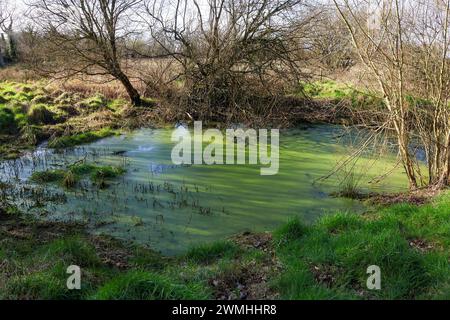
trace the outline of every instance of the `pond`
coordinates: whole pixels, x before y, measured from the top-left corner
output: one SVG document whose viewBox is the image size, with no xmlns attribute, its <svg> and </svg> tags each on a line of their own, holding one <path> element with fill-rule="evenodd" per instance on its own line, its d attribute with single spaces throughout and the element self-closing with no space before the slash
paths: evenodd
<svg viewBox="0 0 450 320">
<path fill-rule="evenodd" d="M 280 168 L 278 176 L 260 176 L 260 166 L 246 165 L 212 165 L 176 166 L 171 163 L 171 152 L 174 145 L 171 141 L 172 129 L 143 129 L 119 136 L 107 138 L 89 145 L 57 152 L 43 147 L 16 160 L 0 163 L 0 180 L 5 186 L 2 197 L 7 197 L 23 210 L 46 220 L 69 221 L 86 223 L 94 234 L 106 234 L 148 245 L 164 254 L 173 255 L 181 253 L 191 246 L 226 238 L 239 232 L 250 231 L 260 232 L 273 230 L 296 215 L 309 224 L 321 216 L 342 211 L 363 212 L 365 208 L 361 202 L 331 196 L 338 190 L 343 174 L 337 174 L 326 180 L 319 179 L 327 175 L 337 164 L 353 150 L 353 142 L 360 139 L 346 133 L 340 126 L 319 125 L 281 131 L 280 138 Z M 88 163 L 122 166 L 127 170 L 125 175 L 114 179 L 106 189 L 100 189 L 85 181 L 75 189 L 68 190 L 56 185 L 37 185 L 29 182 L 32 172 L 64 167 L 83 159 Z M 361 191 L 386 192 L 401 191 L 407 189 L 407 182 L 394 155 L 386 156 L 376 161 L 366 153 L 353 170 Z M 385 179 L 379 180 L 375 178 L 390 173 Z"/>
</svg>

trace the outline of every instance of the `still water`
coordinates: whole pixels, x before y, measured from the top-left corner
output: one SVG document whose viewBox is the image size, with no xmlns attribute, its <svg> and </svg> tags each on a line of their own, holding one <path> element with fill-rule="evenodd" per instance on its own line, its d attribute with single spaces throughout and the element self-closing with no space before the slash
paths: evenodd
<svg viewBox="0 0 450 320">
<path fill-rule="evenodd" d="M 282 131 L 280 137 L 280 174 L 273 176 L 260 176 L 260 166 L 245 165 L 176 166 L 171 163 L 171 152 L 174 145 L 170 140 L 172 129 L 143 129 L 119 136 L 112 137 L 78 148 L 56 152 L 43 147 L 15 161 L 7 161 L 0 164 L 0 180 L 10 185 L 9 191 L 1 191 L 23 210 L 47 220 L 75 221 L 85 223 L 94 234 L 106 234 L 148 245 L 167 255 L 179 254 L 194 245 L 222 239 L 243 231 L 270 231 L 296 215 L 309 224 L 324 215 L 344 211 L 363 212 L 364 206 L 358 201 L 333 197 L 332 193 L 339 190 L 339 183 L 345 174 L 338 174 L 324 181 L 319 180 L 328 173 L 353 150 L 352 141 L 340 127 L 324 125 Z M 124 166 L 127 171 L 125 175 L 110 181 L 108 189 L 100 190 L 88 181 L 84 181 L 73 191 L 54 185 L 34 185 L 28 181 L 32 172 L 65 167 L 83 158 L 89 164 Z M 361 191 L 392 192 L 404 190 L 407 185 L 400 168 L 392 170 L 398 164 L 393 155 L 374 161 L 373 157 L 366 154 L 357 164 L 354 172 Z M 380 181 L 373 179 L 390 171 L 387 178 Z"/>
</svg>

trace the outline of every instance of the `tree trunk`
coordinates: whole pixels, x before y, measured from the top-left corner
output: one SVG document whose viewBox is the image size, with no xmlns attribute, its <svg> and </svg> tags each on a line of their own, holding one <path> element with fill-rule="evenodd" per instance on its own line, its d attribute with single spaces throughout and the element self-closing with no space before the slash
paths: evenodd
<svg viewBox="0 0 450 320">
<path fill-rule="evenodd" d="M 403 162 L 403 163 L 409 183 L 410 190 L 414 190 L 418 188 L 418 186 L 415 172 L 413 162 L 409 153 L 407 150 L 407 146 L 405 146 L 404 142 L 403 142 L 400 137 L 399 142 L 399 146 L 400 152 Z"/>
<path fill-rule="evenodd" d="M 406 132 L 404 123 L 404 119 L 398 119 L 393 121 L 396 129 L 400 155 L 402 159 L 405 171 L 409 182 L 409 186 L 411 190 L 417 189 L 418 185 L 416 175 L 414 168 L 414 164 L 409 151 L 408 152 L 409 144 L 408 133 Z"/>
<path fill-rule="evenodd" d="M 14 33 L 13 34 L 12 30 L 8 30 L 7 35 L 8 44 L 7 42 L 8 50 L 7 49 L 8 54 L 8 58 L 12 61 L 14 62 L 17 61 L 18 56 L 17 49 L 17 41 L 16 41 Z"/>
<path fill-rule="evenodd" d="M 4 39 L 2 34 L 0 34 L 0 67 L 3 67 L 5 65 L 4 60 L 2 49 L 2 44 Z"/>
<path fill-rule="evenodd" d="M 0 49 L 0 67 L 3 67 L 4 65 L 3 52 L 2 54 L 1 46 Z"/>
<path fill-rule="evenodd" d="M 134 106 L 140 106 L 142 105 L 142 101 L 141 97 L 139 93 L 134 87 L 129 79 L 124 73 L 120 71 L 120 72 L 117 73 L 116 77 L 122 84 L 124 86 L 131 101 Z"/>
</svg>

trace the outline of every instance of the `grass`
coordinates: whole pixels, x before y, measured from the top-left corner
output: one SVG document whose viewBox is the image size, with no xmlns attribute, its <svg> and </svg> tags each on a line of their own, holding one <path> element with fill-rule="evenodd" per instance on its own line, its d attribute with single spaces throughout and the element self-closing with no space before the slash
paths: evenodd
<svg viewBox="0 0 450 320">
<path fill-rule="evenodd" d="M 107 98 L 102 94 L 89 91 L 84 93 L 65 91 L 50 85 L 44 81 L 38 81 L 27 83 L 22 83 L 7 81 L 0 81 L 0 134 L 10 137 L 10 143 L 18 148 L 28 149 L 47 139 L 54 137 L 50 143 L 53 148 L 64 148 L 92 142 L 116 134 L 111 128 L 122 127 L 133 115 L 128 112 L 125 117 L 122 112 L 130 107 L 127 101 L 119 98 Z M 74 135 L 66 136 L 67 128 L 80 133 Z M 11 153 L 3 148 L 0 152 L 1 157 Z"/>
<path fill-rule="evenodd" d="M 298 220 L 291 221 L 287 226 L 275 233 L 278 246 L 277 252 L 286 269 L 285 273 L 280 276 L 276 285 L 283 298 L 290 299 L 424 299 L 442 298 L 450 299 L 450 271 L 449 267 L 450 251 L 450 194 L 447 193 L 434 203 L 420 207 L 409 205 L 396 205 L 365 217 L 352 214 L 339 214 L 323 218 L 313 226 L 305 226 Z M 380 266 L 382 275 L 382 291 L 370 291 L 366 289 L 367 267 L 372 265 Z M 428 243 L 430 249 L 424 251 L 410 243 Z"/>
<path fill-rule="evenodd" d="M 49 142 L 49 147 L 57 149 L 73 147 L 79 145 L 90 143 L 116 134 L 116 132 L 109 128 L 104 128 L 97 131 L 92 131 L 73 135 L 60 137 L 53 140 Z"/>
<path fill-rule="evenodd" d="M 67 170 L 58 170 L 36 171 L 31 175 L 30 180 L 35 183 L 57 183 L 67 188 L 72 188 L 84 177 L 89 176 L 92 182 L 102 181 L 106 179 L 112 179 L 122 175 L 127 171 L 123 167 L 104 166 L 99 166 L 91 164 L 82 163 L 68 167 Z"/>
<path fill-rule="evenodd" d="M 27 115 L 28 119 L 28 124 L 35 125 L 43 125 L 54 124 L 55 122 L 55 114 L 49 110 L 47 106 L 43 104 L 37 104 L 32 106 L 29 110 Z"/>
<path fill-rule="evenodd" d="M 187 284 L 174 282 L 173 278 L 162 275 L 144 271 L 130 271 L 111 280 L 97 290 L 96 294 L 93 295 L 93 299 L 100 300 L 200 300 L 207 299 L 209 295 L 206 289 L 199 284 Z"/>
<path fill-rule="evenodd" d="M 450 299 L 450 193 L 446 192 L 428 205 L 420 206 L 405 204 L 376 209 L 365 215 L 342 213 L 324 217 L 313 225 L 306 225 L 294 218 L 272 234 L 274 239 L 261 247 L 248 246 L 255 241 L 242 240 L 222 241 L 193 248 L 183 256 L 171 258 L 163 256 L 147 248 L 104 237 L 93 237 L 85 234 L 81 226 L 49 225 L 19 215 L 17 210 L 0 208 L 0 239 L 2 243 L 0 250 L 0 261 L 4 267 L 0 271 L 0 299 L 53 299 L 143 300 L 166 299 L 180 300 L 225 298 L 240 299 L 242 287 L 252 293 L 251 298 L 316 299 Z M 72 264 L 82 268 L 82 291 L 71 291 L 66 288 L 67 268 Z M 367 266 L 376 265 L 381 268 L 381 291 L 371 291 L 366 288 Z M 84 165 L 76 168 L 77 173 L 89 174 L 93 168 Z"/>
<path fill-rule="evenodd" d="M 353 108 L 366 108 L 367 106 L 378 107 L 383 105 L 383 99 L 378 94 L 364 90 L 360 90 L 351 85 L 330 80 L 326 81 L 319 81 L 307 83 L 301 83 L 298 95 L 311 98 L 318 100 L 322 100 L 333 101 L 334 103 L 349 102 Z"/>
<path fill-rule="evenodd" d="M 187 260 L 193 263 L 200 264 L 208 264 L 221 258 L 228 257 L 233 257 L 239 252 L 239 248 L 234 244 L 228 241 L 221 241 L 213 243 L 195 247 L 190 249 L 186 255 Z"/>
</svg>

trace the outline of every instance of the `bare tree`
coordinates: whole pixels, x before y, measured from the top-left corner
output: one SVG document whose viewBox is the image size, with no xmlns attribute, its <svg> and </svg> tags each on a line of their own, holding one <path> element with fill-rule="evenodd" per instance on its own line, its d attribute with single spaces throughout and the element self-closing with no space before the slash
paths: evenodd
<svg viewBox="0 0 450 320">
<path fill-rule="evenodd" d="M 300 17 L 300 10 L 304 1 L 300 0 L 275 0 L 271 1 L 251 0 L 209 0 L 201 2 L 197 0 L 148 0 L 145 4 L 146 15 L 141 15 L 149 27 L 153 38 L 167 56 L 177 61 L 181 67 L 179 78 L 183 79 L 190 98 L 189 102 L 190 106 L 205 105 L 209 112 L 227 117 L 231 110 L 240 109 L 247 101 L 244 97 L 251 97 L 252 89 L 249 80 L 270 94 L 274 84 L 270 82 L 274 75 L 279 75 L 278 79 L 298 81 L 300 72 L 300 65 L 298 60 L 294 58 L 294 53 L 297 48 L 294 38 L 300 34 L 295 32 L 305 27 L 305 23 L 294 23 Z"/>
<path fill-rule="evenodd" d="M 8 1 L 4 0 L 0 0 L 0 67 L 4 66 L 4 55 L 3 50 L 6 50 L 7 45 L 6 40 L 2 32 L 4 28 L 3 28 L 9 19 L 12 19 L 12 15 L 10 9 Z M 3 45 L 4 48 L 2 48 L 2 43 Z"/>
<path fill-rule="evenodd" d="M 30 2 L 31 16 L 40 29 L 46 48 L 42 48 L 46 55 L 41 66 L 46 72 L 50 72 L 55 76 L 61 76 L 68 77 L 79 74 L 109 76 L 121 82 L 128 94 L 131 101 L 134 105 L 141 105 L 142 101 L 140 94 L 134 86 L 122 67 L 122 63 L 125 53 L 125 42 L 132 32 L 129 16 L 141 0 L 34 0 Z M 52 58 L 51 63 L 47 60 Z"/>
<path fill-rule="evenodd" d="M 338 16 L 336 16 L 335 11 L 324 6 L 320 13 L 311 25 L 308 34 L 308 43 L 311 48 L 311 53 L 316 63 L 312 64 L 323 68 L 329 71 L 333 71 L 341 69 L 348 69 L 355 65 L 356 57 L 351 40 L 347 32 L 346 27 Z"/>
<path fill-rule="evenodd" d="M 412 48 L 410 56 L 410 74 L 409 81 L 413 87 L 414 94 L 422 99 L 413 101 L 415 126 L 416 132 L 424 147 L 426 154 L 428 168 L 429 184 L 439 188 L 450 184 L 450 89 L 450 0 L 440 0 L 434 1 L 416 0 L 415 13 L 408 26 L 411 31 L 412 37 L 417 44 Z"/>
<path fill-rule="evenodd" d="M 346 26 L 361 61 L 374 76 L 383 95 L 389 122 L 385 124 L 385 129 L 392 129 L 396 135 L 399 151 L 411 188 L 415 189 L 421 185 L 430 185 L 438 188 L 449 184 L 449 150 L 450 128 L 448 107 L 449 101 L 448 89 L 450 72 L 449 63 L 449 0 L 426 1 L 416 0 L 389 0 L 379 1 L 379 6 L 374 13 L 370 8 L 371 1 L 332 0 Z M 429 180 L 426 182 L 415 153 L 420 149 L 425 150 L 428 167 Z M 375 18 L 370 14 L 376 14 Z"/>
</svg>

